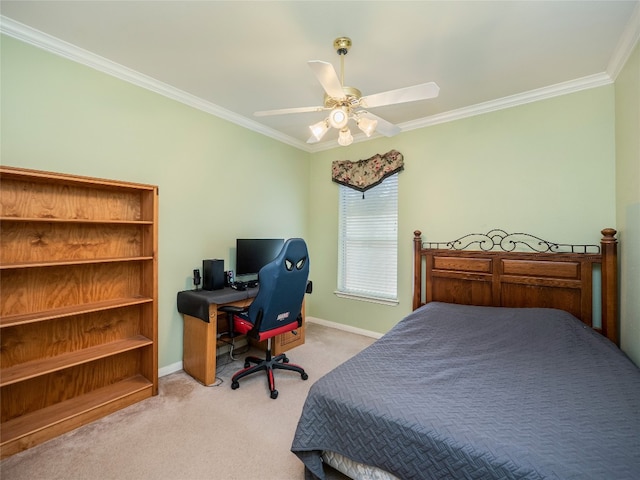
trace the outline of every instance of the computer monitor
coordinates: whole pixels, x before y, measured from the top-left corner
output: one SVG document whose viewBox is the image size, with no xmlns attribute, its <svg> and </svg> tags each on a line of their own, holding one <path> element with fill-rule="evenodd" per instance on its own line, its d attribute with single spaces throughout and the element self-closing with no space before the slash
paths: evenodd
<svg viewBox="0 0 640 480">
<path fill-rule="evenodd" d="M 257 275 L 261 268 L 277 257 L 284 244 L 284 239 L 236 239 L 236 275 L 242 276 L 245 275 Z"/>
</svg>

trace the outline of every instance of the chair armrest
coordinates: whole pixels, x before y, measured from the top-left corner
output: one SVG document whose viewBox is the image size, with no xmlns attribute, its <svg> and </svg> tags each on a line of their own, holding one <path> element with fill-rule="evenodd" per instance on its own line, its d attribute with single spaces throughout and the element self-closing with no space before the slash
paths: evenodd
<svg viewBox="0 0 640 480">
<path fill-rule="evenodd" d="M 244 306 L 244 307 L 228 305 L 218 306 L 218 311 L 219 311 L 227 313 L 235 313 L 233 314 L 245 313 L 249 310 L 249 306 Z"/>
<path fill-rule="evenodd" d="M 248 310 L 250 306 L 239 307 L 241 306 L 226 305 L 222 305 L 224 306 L 219 306 L 217 310 L 224 313 L 231 314 L 228 324 L 229 328 L 229 337 L 234 338 L 236 334 L 234 326 L 234 322 L 233 315 L 245 314 Z"/>
</svg>

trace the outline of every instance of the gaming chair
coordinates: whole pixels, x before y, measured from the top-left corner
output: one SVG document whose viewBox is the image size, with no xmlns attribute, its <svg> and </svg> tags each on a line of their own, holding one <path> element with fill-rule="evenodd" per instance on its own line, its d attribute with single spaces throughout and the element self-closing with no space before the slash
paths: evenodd
<svg viewBox="0 0 640 480">
<path fill-rule="evenodd" d="M 278 256 L 260 270 L 258 276 L 259 290 L 257 295 L 248 307 L 224 306 L 219 307 L 219 311 L 226 312 L 229 317 L 229 326 L 233 335 L 244 334 L 259 341 L 267 340 L 266 355 L 264 359 L 252 356 L 246 358 L 244 368 L 232 376 L 231 389 L 237 389 L 241 378 L 261 370 L 266 371 L 271 398 L 276 399 L 279 393 L 275 388 L 273 369 L 278 369 L 294 371 L 300 373 L 302 379 L 307 380 L 308 376 L 302 367 L 290 363 L 285 353 L 272 358 L 271 353 L 271 341 L 274 336 L 297 330 L 302 324 L 301 311 L 309 273 L 309 258 L 305 241 L 299 237 L 286 240 Z"/>
</svg>

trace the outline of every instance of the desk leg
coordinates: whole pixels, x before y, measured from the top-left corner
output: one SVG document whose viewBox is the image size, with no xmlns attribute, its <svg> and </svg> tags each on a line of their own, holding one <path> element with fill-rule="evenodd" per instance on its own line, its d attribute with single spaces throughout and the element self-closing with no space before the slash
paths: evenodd
<svg viewBox="0 0 640 480">
<path fill-rule="evenodd" d="M 210 322 L 205 322 L 198 318 L 184 314 L 184 321 L 183 354 L 183 369 L 193 377 L 205 385 L 211 385 L 215 382 L 216 372 L 216 348 L 217 326 L 217 316 L 210 317 Z"/>
</svg>

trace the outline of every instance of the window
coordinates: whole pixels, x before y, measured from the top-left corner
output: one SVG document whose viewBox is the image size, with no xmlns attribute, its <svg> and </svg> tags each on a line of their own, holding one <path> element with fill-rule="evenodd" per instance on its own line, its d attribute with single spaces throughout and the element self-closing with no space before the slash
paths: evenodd
<svg viewBox="0 0 640 480">
<path fill-rule="evenodd" d="M 339 238 L 338 261 L 338 295 L 391 304 L 397 304 L 397 258 L 398 180 L 398 173 L 388 177 L 381 183 L 363 193 L 343 185 L 339 188 Z"/>
</svg>

